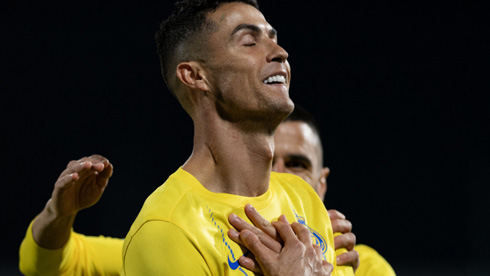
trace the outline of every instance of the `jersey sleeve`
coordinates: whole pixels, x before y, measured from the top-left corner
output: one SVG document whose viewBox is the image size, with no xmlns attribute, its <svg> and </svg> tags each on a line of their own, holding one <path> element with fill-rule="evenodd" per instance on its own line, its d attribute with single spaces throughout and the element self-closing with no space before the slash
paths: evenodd
<svg viewBox="0 0 490 276">
<path fill-rule="evenodd" d="M 143 224 L 135 234 L 127 242 L 127 249 L 123 256 L 123 275 L 129 276 L 140 275 L 212 275 L 203 257 L 199 252 L 197 242 L 191 240 L 181 228 L 171 223 L 163 221 L 150 221 Z"/>
<path fill-rule="evenodd" d="M 32 233 L 32 226 L 33 222 L 30 223 L 26 235 L 21 244 L 19 252 L 19 269 L 25 275 L 120 275 L 122 266 L 121 251 L 122 253 L 123 240 L 101 236 L 97 237 L 86 236 L 72 232 L 67 244 L 62 248 L 54 250 L 46 249 L 39 246 L 34 240 Z"/>
<path fill-rule="evenodd" d="M 360 260 L 360 265 L 355 274 L 357 276 L 375 276 L 379 275 L 388 276 L 396 276 L 395 272 L 391 266 L 377 251 L 370 247 L 366 245 L 356 245 L 354 250 L 358 251 Z"/>
</svg>

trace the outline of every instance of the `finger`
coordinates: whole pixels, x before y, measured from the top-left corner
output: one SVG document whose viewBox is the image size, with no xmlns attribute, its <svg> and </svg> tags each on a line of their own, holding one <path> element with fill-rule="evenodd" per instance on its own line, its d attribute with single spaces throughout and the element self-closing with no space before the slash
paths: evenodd
<svg viewBox="0 0 490 276">
<path fill-rule="evenodd" d="M 345 248 L 350 251 L 353 250 L 354 247 L 356 243 L 356 237 L 352 232 L 344 234 L 335 236 L 334 237 L 334 243 L 335 249 L 344 248 Z"/>
<path fill-rule="evenodd" d="M 282 244 L 273 238 L 266 234 L 261 230 L 256 227 L 253 226 L 245 221 L 241 218 L 234 214 L 230 214 L 229 218 L 228 219 L 230 223 L 234 227 L 239 231 L 248 230 L 254 233 L 260 240 L 263 244 L 273 251 L 277 253 L 280 252 L 281 248 L 282 248 Z M 232 235 L 235 232 L 231 232 Z"/>
<path fill-rule="evenodd" d="M 333 271 L 333 265 L 327 262 L 326 260 L 322 260 L 322 262 L 325 276 L 326 275 L 331 275 L 331 274 Z"/>
<path fill-rule="evenodd" d="M 108 163 L 108 159 L 102 156 L 97 154 L 94 154 L 87 158 L 91 160 L 91 161 L 94 160 L 92 161 L 97 161 L 99 163 L 103 163 L 107 164 Z"/>
<path fill-rule="evenodd" d="M 88 178 L 99 174 L 98 170 L 98 168 L 99 170 L 101 165 L 96 165 L 98 166 L 94 167 L 94 163 L 91 161 L 85 160 L 87 161 L 82 161 L 84 162 L 79 165 L 81 166 L 80 169 L 76 171 L 78 174 L 80 178 L 80 181 L 83 181 Z"/>
<path fill-rule="evenodd" d="M 307 245 L 311 245 L 311 234 L 309 230 L 303 225 L 297 222 L 293 222 L 293 223 L 291 226 L 293 230 L 296 234 L 298 238 L 303 244 Z"/>
<path fill-rule="evenodd" d="M 343 219 L 331 219 L 332 229 L 334 233 L 338 232 L 343 233 L 347 233 L 352 231 L 352 224 L 349 220 Z"/>
<path fill-rule="evenodd" d="M 87 158 L 87 160 L 92 162 L 93 164 L 94 169 L 95 169 L 100 172 L 108 167 L 110 163 L 108 159 L 100 155 L 94 154 Z"/>
<path fill-rule="evenodd" d="M 103 169 L 99 174 L 100 177 L 103 178 L 108 179 L 112 176 L 113 172 L 113 167 L 111 163 L 107 163 Z"/>
<path fill-rule="evenodd" d="M 66 176 L 64 175 L 75 173 L 79 173 L 83 171 L 84 170 L 88 170 L 90 169 L 92 165 L 91 162 L 82 161 L 78 160 L 80 161 L 71 161 L 65 170 L 60 174 L 60 178 Z"/>
<path fill-rule="evenodd" d="M 315 244 L 314 243 L 313 247 L 315 250 L 316 255 L 321 259 L 323 258 L 322 250 L 321 247 Z"/>
<path fill-rule="evenodd" d="M 264 245 L 263 245 L 259 239 L 254 233 L 246 229 L 240 232 L 240 238 L 242 241 L 244 246 L 252 252 L 256 257 L 264 262 L 268 262 L 273 255 L 278 254 L 272 251 Z"/>
<path fill-rule="evenodd" d="M 354 269 L 357 269 L 360 263 L 359 257 L 359 253 L 357 251 L 353 250 L 352 250 L 337 256 L 337 265 L 352 265 Z"/>
<path fill-rule="evenodd" d="M 233 214 L 233 213 L 229 215 L 228 219 L 231 225 L 237 229 L 239 231 L 246 229 L 252 231 L 256 227 L 254 227 L 250 224 L 235 214 Z"/>
<path fill-rule="evenodd" d="M 258 212 L 252 205 L 248 204 L 245 207 L 245 212 L 247 216 L 252 222 L 255 226 L 262 230 L 265 233 L 271 237 L 277 240 L 278 237 L 277 232 L 270 222 L 261 216 Z"/>
<path fill-rule="evenodd" d="M 345 215 L 342 213 L 334 209 L 330 209 L 329 211 L 328 209 L 328 212 L 330 219 L 346 219 Z"/>
<path fill-rule="evenodd" d="M 290 224 L 289 223 L 285 215 L 281 215 L 278 219 L 278 221 L 280 221 L 286 224 Z"/>
<path fill-rule="evenodd" d="M 240 237 L 240 232 L 232 228 L 228 230 L 228 237 L 236 243 L 242 245 L 242 246 L 244 245 L 241 240 Z"/>
<path fill-rule="evenodd" d="M 254 258 L 247 257 L 245 256 L 241 256 L 239 259 L 239 264 L 243 267 L 247 269 L 252 271 L 257 274 L 263 274 L 263 273 L 260 266 L 257 264 Z"/>
<path fill-rule="evenodd" d="M 284 242 L 285 246 L 289 243 L 294 242 L 298 240 L 295 233 L 290 225 L 281 221 L 276 221 L 272 222 L 272 224 L 276 229 Z"/>
<path fill-rule="evenodd" d="M 55 187 L 62 189 L 66 187 L 70 184 L 79 179 L 79 177 L 77 173 L 72 173 L 74 174 L 68 174 L 61 177 L 60 175 L 60 177 L 55 184 Z"/>
</svg>

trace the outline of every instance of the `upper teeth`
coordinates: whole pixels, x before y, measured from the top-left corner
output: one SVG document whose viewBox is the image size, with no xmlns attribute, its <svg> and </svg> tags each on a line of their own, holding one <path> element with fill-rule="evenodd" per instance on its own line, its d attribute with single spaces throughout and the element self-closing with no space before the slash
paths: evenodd
<svg viewBox="0 0 490 276">
<path fill-rule="evenodd" d="M 275 75 L 277 76 L 272 76 L 268 78 L 263 81 L 266 84 L 276 82 L 283 83 L 287 82 L 286 81 L 285 77 L 280 75 Z"/>
</svg>

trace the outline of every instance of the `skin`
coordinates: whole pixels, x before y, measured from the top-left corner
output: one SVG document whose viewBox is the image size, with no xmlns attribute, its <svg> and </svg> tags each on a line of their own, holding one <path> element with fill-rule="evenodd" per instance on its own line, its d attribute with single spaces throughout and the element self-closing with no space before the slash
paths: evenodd
<svg viewBox="0 0 490 276">
<path fill-rule="evenodd" d="M 272 170 L 278 172 L 295 174 L 301 177 L 313 187 L 323 201 L 327 187 L 326 179 L 330 171 L 327 167 L 323 167 L 322 145 L 319 137 L 307 123 L 299 121 L 284 121 L 277 129 L 275 133 L 275 145 L 274 160 Z M 256 211 L 252 206 L 248 205 L 245 209 L 246 214 L 255 226 L 253 226 L 239 217 L 233 214 L 229 216 L 229 221 L 236 229 L 230 229 L 228 234 L 230 238 L 236 242 L 244 244 L 241 234 L 244 230 L 249 231 L 269 249 L 278 252 L 281 250 L 282 241 L 275 228 Z M 352 265 L 355 271 L 359 266 L 359 257 L 358 252 L 354 250 L 356 239 L 355 235 L 351 232 L 352 225 L 343 214 L 335 210 L 328 211 L 334 233 L 343 233 L 334 237 L 335 250 L 344 248 L 348 251 L 337 257 L 337 265 Z M 260 273 L 262 268 L 253 259 L 246 257 L 241 257 L 239 260 L 241 265 L 253 271 Z"/>
<path fill-rule="evenodd" d="M 274 147 L 273 133 L 282 120 L 293 110 L 293 104 L 289 96 L 290 70 L 287 60 L 288 53 L 277 44 L 277 34 L 259 11 L 253 7 L 242 3 L 227 3 L 218 7 L 215 12 L 208 14 L 208 18 L 218 26 L 217 30 L 209 37 L 206 55 L 199 61 L 182 62 L 177 67 L 176 75 L 180 82 L 178 94 L 182 104 L 193 120 L 195 137 L 193 153 L 182 168 L 197 178 L 204 187 L 213 192 L 234 194 L 243 196 L 256 197 L 268 191 Z M 334 267 L 321 259 L 318 248 L 311 244 L 309 231 L 303 226 L 280 221 L 271 224 L 285 243 L 280 253 L 271 250 L 262 244 L 256 235 L 246 230 L 240 233 L 241 243 L 253 252 L 264 275 L 329 275 Z M 275 75 L 281 75 L 286 79 L 286 83 L 265 84 L 264 80 Z"/>
<path fill-rule="evenodd" d="M 209 39 L 209 53 L 204 60 L 179 63 L 176 70 L 179 86 L 179 98 L 194 122 L 195 133 L 193 153 L 182 168 L 192 174 L 210 191 L 248 196 L 259 196 L 268 190 L 274 147 L 273 133 L 282 120 L 292 111 L 293 105 L 289 97 L 290 69 L 287 61 L 288 53 L 277 44 L 277 35 L 260 12 L 251 6 L 240 3 L 222 4 L 215 12 L 208 15 L 220 27 Z M 52 199 L 40 215 L 34 224 L 35 239 L 42 247 L 47 239 L 57 248 L 66 242 L 76 213 L 98 201 L 112 172 L 112 164 L 95 155 L 94 161 L 76 161 L 70 164 L 55 186 Z M 240 232 L 240 241 L 253 252 L 262 271 L 267 275 L 330 275 L 333 266 L 321 260 L 317 248 L 313 245 L 305 227 L 280 220 L 271 224 L 276 234 L 284 243 L 279 253 L 259 243 L 256 234 L 246 230 Z M 67 212 L 58 212 L 65 209 L 65 204 L 52 204 L 60 198 L 79 198 L 79 191 L 92 191 L 84 194 L 88 200 L 69 208 Z M 285 76 L 286 83 L 264 84 L 263 80 L 274 75 Z M 53 225 L 59 228 L 60 240 L 54 241 L 55 234 L 41 230 L 52 229 Z"/>
<path fill-rule="evenodd" d="M 69 239 L 75 218 L 78 212 L 95 204 L 99 200 L 108 184 L 108 181 L 112 174 L 113 168 L 109 160 L 99 155 L 94 155 L 69 162 L 66 168 L 61 174 L 55 184 L 51 198 L 33 223 L 33 238 L 39 246 L 49 249 L 58 249 L 63 247 Z"/>
<path fill-rule="evenodd" d="M 290 75 L 290 69 L 286 59 L 288 53 L 277 44 L 277 36 L 260 12 L 251 6 L 241 3 L 222 4 L 215 12 L 208 15 L 219 27 L 209 38 L 209 52 L 204 61 L 183 62 L 177 66 L 177 76 L 183 84 L 181 94 L 187 95 L 190 106 L 186 107 L 194 123 L 194 146 L 193 153 L 182 168 L 194 175 L 209 191 L 234 194 L 245 196 L 258 196 L 266 192 L 268 188 L 274 147 L 273 132 L 283 119 L 292 111 L 293 105 L 288 95 Z M 280 84 L 263 84 L 266 78 L 279 74 L 284 75 L 288 82 Z"/>
<path fill-rule="evenodd" d="M 287 121 L 282 123 L 277 129 L 275 135 L 275 145 L 274 162 L 272 170 L 277 172 L 290 173 L 294 174 L 302 178 L 313 187 L 323 201 L 327 190 L 327 184 L 326 179 L 330 171 L 328 167 L 323 167 L 323 152 L 320 138 L 317 134 L 307 123 L 300 121 Z M 337 261 L 339 265 L 350 264 L 356 269 L 359 265 L 359 259 L 357 251 L 353 250 L 356 242 L 356 236 L 351 232 L 352 224 L 347 220 L 343 214 L 335 210 L 328 211 L 332 224 L 333 232 L 342 233 L 334 238 L 335 245 L 335 249 L 343 248 L 347 249 L 347 252 L 339 255 Z"/>
<path fill-rule="evenodd" d="M 52 195 L 46 206 L 36 219 L 33 226 L 33 235 L 35 240 L 41 247 L 49 249 L 57 249 L 63 247 L 69 237 L 75 216 L 80 210 L 90 207 L 98 201 L 103 193 L 113 170 L 112 165 L 106 158 L 98 155 L 93 155 L 69 163 L 56 182 Z M 307 148 L 305 155 L 309 160 L 309 164 L 320 164 L 319 162 L 315 163 L 312 158 L 319 155 L 311 154 L 318 151 L 317 139 L 293 139 L 296 131 L 304 131 L 304 133 L 314 133 L 306 130 L 310 127 L 306 123 L 294 122 L 284 122 L 278 128 L 275 135 L 276 147 L 274 170 L 288 169 L 293 173 L 315 179 L 311 170 L 316 166 L 298 166 L 296 162 L 284 162 L 285 166 L 277 166 L 281 159 L 286 159 L 292 156 L 300 156 Z M 256 235 L 268 249 L 277 253 L 281 251 L 283 245 L 276 240 L 283 240 L 270 222 L 262 218 L 252 206 L 248 205 L 244 208 L 247 215 L 256 227 L 252 226 L 237 216 L 231 215 L 229 220 L 237 229 L 250 231 Z M 329 213 L 334 232 L 350 233 L 352 226 L 342 213 L 331 209 Z M 232 228 L 229 234 L 232 239 L 239 243 L 248 242 L 248 246 L 255 242 L 253 235 L 246 235 L 240 239 L 240 233 Z M 335 239 L 335 248 L 347 248 L 351 250 L 355 243 L 352 239 L 342 239 L 338 235 Z M 251 259 L 242 256 L 240 260 L 241 265 L 253 271 L 261 272 L 260 266 Z M 351 256 L 345 253 L 337 259 L 338 264 L 354 263 Z M 310 142 L 315 146 L 295 146 L 284 144 L 290 142 L 301 143 Z M 310 168 L 301 174 L 297 167 L 305 167 Z M 257 245 L 258 249 L 254 248 L 256 252 L 264 249 Z M 305 158 L 299 158 L 303 163 Z M 358 262 L 358 256 L 353 258 Z"/>
<path fill-rule="evenodd" d="M 322 156 L 322 149 L 320 140 L 317 134 L 313 131 L 309 125 L 303 122 L 295 121 L 286 121 L 277 128 L 275 134 L 275 149 L 272 170 L 277 172 L 290 173 L 301 177 L 313 187 L 323 201 L 327 188 L 327 184 L 326 180 L 330 171 L 328 167 L 323 167 Z"/>
</svg>

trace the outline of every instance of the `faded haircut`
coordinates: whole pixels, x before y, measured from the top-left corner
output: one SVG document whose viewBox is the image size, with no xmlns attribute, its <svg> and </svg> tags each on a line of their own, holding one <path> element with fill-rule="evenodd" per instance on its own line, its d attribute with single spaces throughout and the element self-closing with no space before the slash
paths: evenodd
<svg viewBox="0 0 490 276">
<path fill-rule="evenodd" d="M 207 19 L 207 14 L 216 10 L 221 5 L 225 3 L 240 2 L 247 4 L 259 9 L 258 5 L 256 0 L 184 0 L 175 3 L 175 8 L 172 14 L 160 24 L 160 28 L 156 33 L 155 38 L 161 66 L 162 75 L 167 85 L 174 96 L 176 97 L 172 81 L 175 75 L 176 66 L 181 62 L 194 60 L 200 61 L 205 53 L 208 35 L 218 28 L 213 22 Z"/>
</svg>

